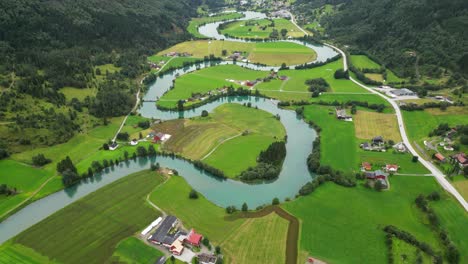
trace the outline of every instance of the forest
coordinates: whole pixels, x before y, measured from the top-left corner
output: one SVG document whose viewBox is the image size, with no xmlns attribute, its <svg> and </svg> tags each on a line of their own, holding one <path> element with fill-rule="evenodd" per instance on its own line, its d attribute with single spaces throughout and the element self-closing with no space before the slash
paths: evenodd
<svg viewBox="0 0 468 264">
<path fill-rule="evenodd" d="M 335 14 L 323 17 L 320 22 L 326 29 L 326 34 L 320 37 L 333 39 L 344 45 L 348 45 L 352 48 L 369 53 L 385 63 L 387 67 L 393 69 L 402 77 L 413 77 L 419 73 L 436 78 L 441 76 L 446 69 L 468 77 L 468 30 L 468 2 L 463 0 L 443 1 L 413 0 L 406 1 L 400 0 L 381 0 L 377 1 L 355 0 L 319 0 L 315 1 L 299 0 L 295 3 L 297 12 L 302 12 L 304 16 L 310 16 L 309 11 L 324 4 L 339 5 Z"/>
</svg>

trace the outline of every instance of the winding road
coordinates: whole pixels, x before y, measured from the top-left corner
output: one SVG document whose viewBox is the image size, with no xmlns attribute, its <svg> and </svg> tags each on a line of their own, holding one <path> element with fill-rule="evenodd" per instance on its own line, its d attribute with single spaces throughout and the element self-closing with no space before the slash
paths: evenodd
<svg viewBox="0 0 468 264">
<path fill-rule="evenodd" d="M 400 109 L 397 103 L 393 100 L 387 97 L 375 90 L 365 85 L 350 77 L 351 81 L 368 91 L 381 97 L 391 104 L 395 111 L 397 118 L 400 133 L 404 143 L 411 154 L 418 157 L 419 162 L 429 170 L 436 179 L 439 184 L 448 192 L 453 195 L 466 211 L 468 211 L 468 204 L 465 200 L 460 194 L 446 178 L 444 174 L 433 164 L 425 159 L 415 150 L 411 144 L 406 132 L 402 114 Z M 334 49 L 342 55 L 343 61 L 343 67 L 345 71 L 348 70 L 348 66 L 346 54 L 342 50 L 335 46 L 330 44 L 324 43 L 324 45 L 328 46 Z M 305 35 L 309 35 L 309 33 L 297 24 L 294 15 L 290 13 L 291 18 L 291 22 L 302 31 Z"/>
</svg>

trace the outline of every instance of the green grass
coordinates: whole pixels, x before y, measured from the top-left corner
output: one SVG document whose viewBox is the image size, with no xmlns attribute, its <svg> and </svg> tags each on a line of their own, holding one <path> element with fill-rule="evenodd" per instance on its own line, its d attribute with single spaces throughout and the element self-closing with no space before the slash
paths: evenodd
<svg viewBox="0 0 468 264">
<path fill-rule="evenodd" d="M 365 55 L 351 55 L 351 62 L 356 68 L 363 69 L 380 69 L 381 67 L 380 65 Z"/>
<path fill-rule="evenodd" d="M 120 263 L 153 263 L 160 257 L 164 254 L 157 249 L 147 245 L 139 239 L 135 237 L 130 237 L 121 241 L 117 246 L 113 254 L 113 258 Z"/>
<path fill-rule="evenodd" d="M 30 248 L 39 254 L 60 262 L 69 263 L 103 263 L 112 256 L 114 249 L 121 240 L 142 229 L 161 214 L 146 203 L 144 197 L 162 182 L 162 177 L 148 170 L 130 175 L 113 183 L 112 183 L 68 206 L 21 233 L 13 239 L 7 248 L 18 245 Z M 4 258 L 8 250 L 0 252 L 0 259 Z"/>
<path fill-rule="evenodd" d="M 276 27 L 268 27 L 271 23 L 271 21 L 264 19 L 260 19 L 256 20 L 238 21 L 233 22 L 229 22 L 225 28 L 221 30 L 221 34 L 227 34 L 231 36 L 242 38 L 253 38 L 264 39 L 269 38 L 270 34 L 273 30 L 273 29 L 277 29 L 280 35 L 281 29 L 287 29 L 288 31 L 287 36 L 296 37 L 300 37 L 305 36 L 303 32 L 288 20 L 284 19 L 273 19 Z M 252 22 L 256 24 L 248 26 L 247 24 Z M 262 26 L 267 26 L 265 30 L 261 29 Z"/>
<path fill-rule="evenodd" d="M 215 22 L 219 21 L 235 19 L 243 17 L 243 14 L 239 13 L 229 13 L 225 14 L 221 14 L 214 16 L 210 17 L 192 18 L 192 19 L 189 23 L 188 28 L 187 26 L 187 31 L 195 37 L 198 38 L 205 38 L 205 36 L 201 35 L 198 31 L 199 26 L 203 24 Z"/>
<path fill-rule="evenodd" d="M 425 253 L 420 250 L 414 246 L 396 238 L 392 240 L 393 242 L 393 251 L 392 253 L 394 257 L 394 263 L 399 264 L 409 264 L 416 263 L 419 254 L 423 260 L 422 264 L 429 264 L 433 263 L 432 261 L 432 257 Z"/>
<path fill-rule="evenodd" d="M 317 124 L 322 130 L 320 134 L 321 140 L 321 165 L 328 165 L 335 169 L 347 172 L 351 172 L 355 170 L 358 159 L 356 151 L 356 143 L 354 125 L 352 122 L 345 122 L 336 119 L 334 109 L 333 107 L 327 107 L 315 105 L 308 106 L 305 106 L 304 115 L 306 120 L 310 120 Z M 331 112 L 334 114 L 329 114 Z"/>
<path fill-rule="evenodd" d="M 148 56 L 148 61 L 159 64 L 158 63 L 163 61 L 166 64 L 163 64 L 163 72 L 172 68 L 182 68 L 186 62 L 192 63 L 200 60 L 198 58 L 186 57 L 172 57 L 157 55 L 153 55 L 149 57 Z M 160 70 L 152 69 L 152 72 L 157 72 Z"/>
<path fill-rule="evenodd" d="M 164 150 L 178 153 L 188 158 L 196 160 L 201 159 L 208 164 L 222 170 L 229 177 L 235 177 L 248 168 L 257 164 L 256 160 L 261 151 L 267 149 L 269 145 L 275 141 L 282 141 L 286 133 L 284 128 L 280 122 L 272 115 L 265 111 L 240 105 L 232 102 L 232 104 L 224 104 L 218 107 L 207 117 L 200 117 L 187 120 L 182 120 L 166 122 L 156 126 L 156 130 L 173 135 L 163 146 Z M 248 135 L 242 137 L 241 134 L 248 129 Z M 202 159 L 213 150 L 214 150 L 206 159 Z"/>
<path fill-rule="evenodd" d="M 13 244 L 10 242 L 6 242 L 0 246 L 0 264 L 21 263 L 35 264 L 48 263 L 58 263 L 36 252 L 32 249 L 18 244 Z"/>
<path fill-rule="evenodd" d="M 367 263 L 387 263 L 387 251 L 385 240 L 384 226 L 391 224 L 411 233 L 418 239 L 438 248 L 437 238 L 427 225 L 422 220 L 422 213 L 415 207 L 414 200 L 417 195 L 421 193 L 427 194 L 435 190 L 443 192 L 434 179 L 429 177 L 412 177 L 394 176 L 390 178 L 391 187 L 389 191 L 379 192 L 360 186 L 353 188 L 346 188 L 330 183 L 320 187 L 312 194 L 283 205 L 283 207 L 302 221 L 300 245 L 301 250 L 308 251 L 310 255 L 331 263 L 362 263 L 363 259 Z M 468 246 L 466 241 L 468 216 L 452 198 L 444 194 L 442 201 L 434 203 L 434 207 L 449 231 L 462 255 L 462 264 L 466 259 Z"/>
<path fill-rule="evenodd" d="M 0 195 L 0 216 L 19 204 L 32 195 L 35 190 L 52 175 L 50 172 L 42 169 L 32 167 L 13 160 L 0 160 L 0 184 L 5 184 L 12 188 L 16 188 L 19 193 L 15 195 L 11 196 Z"/>
<path fill-rule="evenodd" d="M 214 151 L 204 162 L 216 168 L 220 169 L 229 177 L 234 177 L 239 175 L 249 167 L 255 167 L 257 163 L 256 160 L 260 152 L 261 151 L 267 149 L 269 145 L 273 142 L 272 138 L 261 135 L 252 135 L 248 136 L 242 136 L 231 140 L 223 144 Z"/>
<path fill-rule="evenodd" d="M 171 90 L 163 96 L 158 104 L 160 104 L 165 101 L 172 106 L 176 106 L 177 100 L 190 98 L 193 93 L 206 93 L 209 91 L 226 86 L 234 85 L 234 87 L 239 87 L 242 85 L 229 82 L 227 79 L 231 79 L 239 81 L 254 80 L 258 78 L 266 77 L 267 72 L 254 71 L 233 65 L 223 65 L 214 67 L 207 68 L 191 73 L 182 76 L 175 81 L 175 88 Z"/>
<path fill-rule="evenodd" d="M 65 87 L 58 90 L 64 94 L 67 101 L 71 101 L 71 99 L 76 98 L 80 101 L 84 101 L 85 98 L 89 96 L 90 97 L 94 97 L 96 94 L 97 90 L 93 88 L 79 88 L 69 87 Z"/>
<path fill-rule="evenodd" d="M 163 61 L 167 61 L 168 57 L 160 56 L 172 52 L 182 53 L 186 52 L 190 54 L 195 58 L 203 58 L 212 54 L 218 57 L 226 58 L 235 52 L 240 52 L 244 53 L 248 60 L 253 63 L 260 63 L 275 66 L 279 66 L 283 63 L 291 65 L 301 64 L 315 60 L 316 54 L 314 50 L 299 44 L 287 42 L 261 43 L 248 43 L 228 41 L 210 40 L 200 40 L 194 41 L 183 42 L 158 53 L 158 55 L 149 57 L 149 60 L 154 62 Z M 223 56 L 222 50 L 226 50 L 227 54 Z"/>
</svg>

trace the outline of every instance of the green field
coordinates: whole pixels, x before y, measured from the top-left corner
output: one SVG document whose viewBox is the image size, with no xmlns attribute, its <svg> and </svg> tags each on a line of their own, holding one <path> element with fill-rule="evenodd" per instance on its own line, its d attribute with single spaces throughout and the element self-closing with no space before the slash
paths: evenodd
<svg viewBox="0 0 468 264">
<path fill-rule="evenodd" d="M 221 249 L 224 255 L 225 263 L 258 263 L 259 258 L 265 258 L 272 261 L 276 258 L 280 260 L 285 258 L 283 249 L 286 242 L 285 221 L 274 214 L 268 216 L 263 218 L 253 219 L 238 218 L 226 220 L 225 218 L 226 214 L 224 209 L 216 206 L 201 196 L 197 199 L 189 199 L 188 196 L 191 188 L 182 177 L 173 176 L 166 183 L 154 190 L 150 197 L 151 201 L 155 203 L 165 211 L 170 214 L 176 215 L 182 222 L 186 228 L 194 228 L 199 232 L 210 239 L 213 245 L 221 245 Z M 180 195 L 173 195 L 176 193 Z"/>
<path fill-rule="evenodd" d="M 358 162 L 358 156 L 356 152 L 356 142 L 354 126 L 353 122 L 346 122 L 336 119 L 334 107 L 328 107 L 313 105 L 305 107 L 304 116 L 306 120 L 310 120 L 317 124 L 322 130 L 320 134 L 321 142 L 321 161 L 322 165 L 328 165 L 337 170 L 348 172 L 354 171 Z"/>
<path fill-rule="evenodd" d="M 429 264 L 433 263 L 432 257 L 416 248 L 416 247 L 396 238 L 392 239 L 393 249 L 392 253 L 396 264 L 406 264 L 417 263 L 417 259 L 419 255 L 422 260 L 421 264 Z"/>
<path fill-rule="evenodd" d="M 198 31 L 199 26 L 203 24 L 209 23 L 226 20 L 241 18 L 243 17 L 243 14 L 239 13 L 228 13 L 224 14 L 219 14 L 215 16 L 207 17 L 196 18 L 192 18 L 187 28 L 187 31 L 195 37 L 198 38 L 205 38 L 206 36 L 201 35 Z"/>
<path fill-rule="evenodd" d="M 159 257 L 163 256 L 163 253 L 156 249 L 147 245 L 139 239 L 135 237 L 130 237 L 121 241 L 117 246 L 112 256 L 112 262 L 125 263 L 154 263 Z"/>
<path fill-rule="evenodd" d="M 250 166 L 255 166 L 257 158 L 261 151 L 267 149 L 269 145 L 275 141 L 283 141 L 285 134 L 285 130 L 281 123 L 272 115 L 267 112 L 233 103 L 234 104 L 224 104 L 218 107 L 207 117 L 193 118 L 189 120 L 181 120 L 165 122 L 155 127 L 156 131 L 161 131 L 173 135 L 164 145 L 164 150 L 178 153 L 193 160 L 203 159 L 204 162 L 225 172 L 227 177 L 235 177 Z M 241 134 L 248 129 L 248 135 L 242 136 Z M 212 153 L 204 159 L 208 153 Z M 229 140 L 228 139 L 235 136 L 238 136 Z"/>
<path fill-rule="evenodd" d="M 380 65 L 365 55 L 351 55 L 351 61 L 352 65 L 359 69 L 380 69 L 381 67 Z"/>
<path fill-rule="evenodd" d="M 195 58 L 203 58 L 212 54 L 217 57 L 221 57 L 226 59 L 235 52 L 242 52 L 251 63 L 260 63 L 275 66 L 279 66 L 283 63 L 290 65 L 302 64 L 308 62 L 314 61 L 316 57 L 316 54 L 314 50 L 299 44 L 287 42 L 255 43 L 248 43 L 228 41 L 210 40 L 199 40 L 195 41 L 182 42 L 158 53 L 159 56 L 153 56 L 148 58 L 152 61 L 155 62 L 159 60 L 167 60 L 167 57 L 160 57 L 163 55 L 173 52 L 183 53 L 186 52 L 190 54 Z M 223 50 L 227 52 L 223 57 Z"/>
<path fill-rule="evenodd" d="M 48 178 L 54 175 L 48 171 L 30 166 L 13 160 L 0 160 L 0 184 L 5 184 L 11 188 L 16 188 L 19 193 L 15 195 L 11 196 L 0 195 L 0 215 L 2 215 L 19 204 L 32 195 L 35 190 L 39 188 L 41 184 L 45 182 Z"/>
<path fill-rule="evenodd" d="M 427 194 L 435 190 L 443 192 L 434 179 L 429 177 L 412 177 L 394 176 L 390 178 L 391 190 L 384 192 L 379 192 L 360 186 L 353 188 L 347 188 L 328 183 L 317 189 L 314 193 L 283 205 L 283 208 L 302 220 L 300 247 L 302 251 L 306 251 L 311 255 L 330 263 L 364 263 L 387 263 L 387 248 L 385 244 L 385 234 L 382 228 L 390 224 L 411 233 L 418 239 L 430 244 L 435 248 L 439 248 L 437 238 L 423 219 L 422 214 L 414 205 L 414 198 L 421 193 Z M 460 263 L 466 263 L 468 255 L 468 248 L 466 238 L 468 228 L 465 224 L 468 220 L 468 216 L 458 204 L 448 195 L 444 193 L 442 201 L 434 202 L 432 205 L 448 230 L 450 236 L 460 251 L 462 257 Z"/>
<path fill-rule="evenodd" d="M 253 20 L 239 21 L 231 22 L 227 23 L 225 28 L 221 30 L 221 33 L 234 37 L 243 38 L 251 38 L 264 39 L 269 38 L 270 34 L 273 30 L 273 29 L 277 29 L 280 35 L 281 29 L 286 29 L 288 32 L 286 37 L 291 37 L 295 38 L 304 36 L 303 32 L 288 20 L 284 19 L 273 19 L 275 26 L 270 28 L 271 21 L 267 19 L 259 19 L 257 20 Z M 263 30 L 262 27 L 267 27 Z"/>
<path fill-rule="evenodd" d="M 4 259 L 11 259 L 14 249 L 20 252 L 16 254 L 33 255 L 40 254 L 58 262 L 69 263 L 103 263 L 111 257 L 117 244 L 123 239 L 142 229 L 161 214 L 145 202 L 146 195 L 162 182 L 163 178 L 148 170 L 133 174 L 114 182 L 68 206 L 21 233 L 4 246 L 4 250 L 0 250 L 0 262 Z M 30 249 L 37 253 L 32 254 Z"/>
<path fill-rule="evenodd" d="M 94 97 L 96 94 L 97 90 L 93 88 L 83 88 L 65 87 L 60 89 L 60 91 L 64 94 L 67 101 L 71 101 L 71 99 L 76 98 L 80 101 L 82 101 L 87 97 Z"/>
</svg>

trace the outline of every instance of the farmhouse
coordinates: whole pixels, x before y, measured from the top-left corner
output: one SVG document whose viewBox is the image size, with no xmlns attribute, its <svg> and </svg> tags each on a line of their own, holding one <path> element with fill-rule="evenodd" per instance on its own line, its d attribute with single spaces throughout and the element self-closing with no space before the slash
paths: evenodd
<svg viewBox="0 0 468 264">
<path fill-rule="evenodd" d="M 373 138 L 372 141 L 372 145 L 376 145 L 379 146 L 383 144 L 384 144 L 384 140 L 382 136 L 377 136 Z"/>
<path fill-rule="evenodd" d="M 160 132 L 153 134 L 154 135 L 153 138 L 153 143 L 165 142 L 166 141 L 171 138 L 171 135 L 162 133 Z"/>
<path fill-rule="evenodd" d="M 372 150 L 371 146 L 369 142 L 365 142 L 361 144 L 360 143 L 360 147 L 364 150 Z"/>
<path fill-rule="evenodd" d="M 403 89 L 398 89 L 390 91 L 390 92 L 394 97 L 401 96 L 415 96 L 416 94 L 416 93 L 406 88 L 401 88 Z"/>
<path fill-rule="evenodd" d="M 348 115 L 347 114 L 345 109 L 340 109 L 336 108 L 335 111 L 336 111 L 336 115 L 337 119 L 342 120 L 348 121 L 352 121 L 352 117 Z"/>
<path fill-rule="evenodd" d="M 197 256 L 200 264 L 215 264 L 217 260 L 217 259 L 216 255 L 204 253 L 202 253 Z"/>
<path fill-rule="evenodd" d="M 407 150 L 405 144 L 402 142 L 400 142 L 396 144 L 392 147 L 399 152 L 406 152 Z"/>
<path fill-rule="evenodd" d="M 362 171 L 370 171 L 372 169 L 372 165 L 368 162 L 363 162 L 361 168 Z"/>
<path fill-rule="evenodd" d="M 377 171 L 370 172 L 366 172 L 365 174 L 368 179 L 382 179 L 386 180 L 387 176 L 388 178 L 388 173 L 386 173 L 380 170 L 375 170 Z"/>
<path fill-rule="evenodd" d="M 177 225 L 178 219 L 174 216 L 167 216 L 162 222 L 157 230 L 150 236 L 148 240 L 154 244 L 163 245 L 167 247 L 169 247 L 173 244 L 176 239 L 180 234 L 181 233 L 172 235 L 168 232 Z"/>
<path fill-rule="evenodd" d="M 387 164 L 385 168 L 386 171 L 392 173 L 397 172 L 399 168 L 399 166 L 395 164 Z"/>
<path fill-rule="evenodd" d="M 179 239 L 176 239 L 171 245 L 169 249 L 172 254 L 179 256 L 181 255 L 184 249 L 184 247 L 182 243 Z"/>
<path fill-rule="evenodd" d="M 457 154 L 452 156 L 451 158 L 455 161 L 457 162 L 461 169 L 468 166 L 468 160 L 465 154 L 463 153 L 459 153 Z"/>
<path fill-rule="evenodd" d="M 434 155 L 434 159 L 435 158 L 441 162 L 445 162 L 446 160 L 446 159 L 441 153 L 437 153 Z"/>
<path fill-rule="evenodd" d="M 130 143 L 130 145 L 134 146 L 138 144 L 138 140 L 136 139 L 132 139 Z"/>
<path fill-rule="evenodd" d="M 202 235 L 197 233 L 196 232 L 194 229 L 191 229 L 191 230 L 187 236 L 187 239 L 186 237 L 185 242 L 193 246 L 199 246 L 202 239 Z"/>
<path fill-rule="evenodd" d="M 112 151 L 118 148 L 119 145 L 114 141 L 109 145 L 109 150 L 113 150 Z"/>
</svg>

